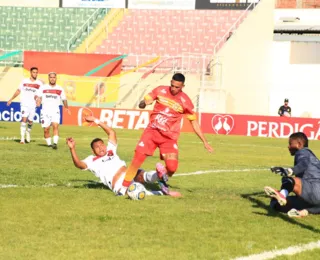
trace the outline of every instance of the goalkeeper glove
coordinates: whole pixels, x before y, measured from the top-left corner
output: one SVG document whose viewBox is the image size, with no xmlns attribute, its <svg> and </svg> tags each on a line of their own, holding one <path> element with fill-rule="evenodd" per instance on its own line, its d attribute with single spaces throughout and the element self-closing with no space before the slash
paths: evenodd
<svg viewBox="0 0 320 260">
<path fill-rule="evenodd" d="M 275 167 L 271 167 L 270 171 L 271 169 L 271 173 L 272 172 L 276 174 L 278 174 L 284 177 L 289 177 L 293 176 L 293 172 L 291 168 Z"/>
</svg>

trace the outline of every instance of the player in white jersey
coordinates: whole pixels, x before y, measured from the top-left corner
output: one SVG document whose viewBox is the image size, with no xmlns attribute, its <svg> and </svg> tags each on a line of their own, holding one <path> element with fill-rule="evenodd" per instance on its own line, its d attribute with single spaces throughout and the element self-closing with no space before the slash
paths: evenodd
<svg viewBox="0 0 320 260">
<path fill-rule="evenodd" d="M 31 135 L 30 135 L 36 110 L 36 104 L 35 97 L 39 89 L 42 85 L 41 81 L 37 79 L 38 71 L 38 67 L 32 67 L 30 70 L 30 78 L 23 79 L 19 87 L 14 94 L 11 99 L 7 102 L 7 106 L 10 106 L 13 100 L 21 93 L 20 103 L 22 120 L 21 121 L 20 129 L 21 137 L 20 144 L 24 144 L 25 142 L 29 143 L 31 139 Z M 26 126 L 28 122 L 28 128 Z"/>
<path fill-rule="evenodd" d="M 41 121 L 41 125 L 44 129 L 44 137 L 48 146 L 54 148 L 52 149 L 57 149 L 57 145 L 59 138 L 60 111 L 59 107 L 62 101 L 64 106 L 69 114 L 71 113 L 68 108 L 68 104 L 64 90 L 60 85 L 56 85 L 57 76 L 55 72 L 51 72 L 48 74 L 49 78 L 49 84 L 43 85 L 40 89 L 36 98 L 37 99 L 37 103 L 39 106 L 42 102 L 42 107 L 40 119 Z M 53 129 L 53 146 L 51 142 L 50 130 L 51 125 Z"/>
<path fill-rule="evenodd" d="M 101 138 L 94 139 L 91 143 L 93 154 L 82 160 L 80 160 L 76 152 L 75 145 L 75 140 L 71 137 L 66 140 L 68 146 L 69 146 L 74 165 L 79 169 L 91 171 L 96 177 L 100 178 L 101 182 L 116 194 L 121 187 L 123 179 L 124 179 L 126 170 L 126 164 L 117 154 L 117 139 L 115 131 L 92 116 L 88 116 L 84 119 L 89 122 L 94 122 L 103 129 L 108 136 L 108 142 L 106 146 Z M 159 173 L 156 171 L 145 172 L 144 170 L 139 169 L 134 179 L 135 182 L 144 183 L 153 183 L 159 181 Z M 164 193 L 160 191 L 146 191 L 146 195 L 164 195 Z M 165 195 L 168 195 L 176 197 L 180 196 L 180 193 L 172 191 Z M 159 171 L 165 170 L 164 165 L 162 169 L 156 169 Z M 159 164 L 156 166 L 162 168 Z"/>
</svg>

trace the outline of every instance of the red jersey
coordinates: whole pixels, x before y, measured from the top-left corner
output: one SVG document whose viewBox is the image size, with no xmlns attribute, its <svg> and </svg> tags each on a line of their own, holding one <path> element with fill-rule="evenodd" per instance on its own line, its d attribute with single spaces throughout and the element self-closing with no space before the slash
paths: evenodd
<svg viewBox="0 0 320 260">
<path fill-rule="evenodd" d="M 150 122 L 147 128 L 157 129 L 163 135 L 171 139 L 177 140 L 180 134 L 181 120 L 184 114 L 186 114 L 189 120 L 195 120 L 196 118 L 194 111 L 193 112 L 194 107 L 188 95 L 181 91 L 176 95 L 172 95 L 170 91 L 170 86 L 159 86 L 150 93 L 145 97 L 146 100 L 151 99 L 156 101 L 153 111 L 150 117 Z"/>
</svg>

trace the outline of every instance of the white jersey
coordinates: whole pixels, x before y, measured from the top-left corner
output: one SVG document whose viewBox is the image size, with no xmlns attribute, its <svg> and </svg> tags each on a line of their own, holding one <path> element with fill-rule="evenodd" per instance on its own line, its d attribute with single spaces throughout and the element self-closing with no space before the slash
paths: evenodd
<svg viewBox="0 0 320 260">
<path fill-rule="evenodd" d="M 100 178 L 100 179 L 111 191 L 113 185 L 116 186 L 116 185 L 112 183 L 113 178 L 122 166 L 126 166 L 126 163 L 120 159 L 116 152 L 117 148 L 117 146 L 110 142 L 108 142 L 107 147 L 107 153 L 106 155 L 101 157 L 92 155 L 89 156 L 85 159 L 83 161 L 87 166 L 87 170 L 91 171 L 96 177 Z M 122 182 L 123 177 L 120 181 Z M 116 192 L 115 190 L 112 191 Z"/>
<path fill-rule="evenodd" d="M 38 96 L 42 98 L 42 111 L 49 112 L 55 112 L 59 111 L 59 107 L 61 104 L 61 100 L 66 100 L 66 97 L 64 89 L 60 86 L 59 85 L 51 86 L 47 84 L 45 84 L 40 88 Z"/>
<path fill-rule="evenodd" d="M 24 78 L 18 88 L 20 91 L 21 96 L 20 98 L 20 102 L 21 106 L 26 107 L 35 108 L 36 106 L 36 102 L 34 98 L 38 93 L 38 92 L 42 85 L 42 82 L 39 80 L 31 81 L 30 77 L 25 79 Z"/>
</svg>

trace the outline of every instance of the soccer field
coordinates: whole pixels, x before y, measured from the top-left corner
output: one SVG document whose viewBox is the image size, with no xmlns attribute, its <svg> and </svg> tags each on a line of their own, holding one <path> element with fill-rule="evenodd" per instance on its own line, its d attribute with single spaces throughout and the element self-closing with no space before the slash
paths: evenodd
<svg viewBox="0 0 320 260">
<path fill-rule="evenodd" d="M 278 188 L 280 184 L 280 177 L 271 173 L 267 168 L 277 165 L 290 166 L 294 162 L 287 149 L 287 140 L 249 137 L 206 135 L 216 152 L 212 154 L 208 154 L 195 134 L 182 134 L 179 142 L 180 162 L 178 171 L 170 181 L 171 188 L 182 193 L 183 198 L 174 198 L 163 196 L 148 197 L 143 201 L 132 201 L 123 197 L 117 197 L 110 191 L 104 188 L 90 172 L 77 170 L 73 165 L 69 151 L 65 143 L 65 138 L 72 136 L 76 141 L 78 153 L 82 160 L 91 153 L 90 142 L 94 137 L 106 137 L 102 130 L 98 128 L 60 126 L 60 138 L 58 150 L 47 148 L 43 139 L 41 125 L 35 125 L 32 133 L 33 141 L 26 145 L 19 145 L 19 123 L 0 123 L 1 166 L 0 171 L 0 259 L 231 259 L 318 241 L 320 233 L 319 217 L 314 215 L 301 219 L 290 219 L 284 214 L 279 214 L 268 209 L 269 199 L 264 195 L 263 186 L 268 185 Z M 129 164 L 141 131 L 133 131 L 117 129 L 119 147 L 118 155 Z M 290 256 L 282 255 L 275 259 L 317 259 L 320 251 L 318 248 Z M 148 158 L 142 168 L 153 169 L 160 156 L 157 150 L 154 157 Z M 312 140 L 309 146 L 316 154 L 320 154 L 320 143 Z"/>
</svg>

